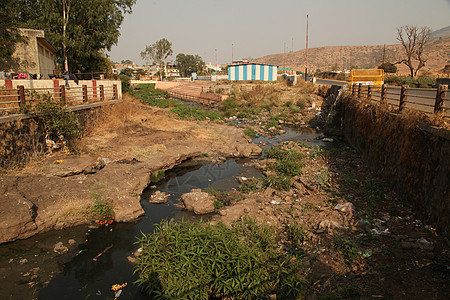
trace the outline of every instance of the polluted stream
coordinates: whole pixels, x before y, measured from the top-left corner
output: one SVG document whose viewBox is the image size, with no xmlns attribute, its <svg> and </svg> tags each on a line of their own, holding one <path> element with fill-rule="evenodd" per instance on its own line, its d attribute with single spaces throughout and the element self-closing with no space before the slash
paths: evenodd
<svg viewBox="0 0 450 300">
<path fill-rule="evenodd" d="M 236 177 L 262 177 L 262 172 L 246 164 L 251 160 L 229 159 L 219 164 L 209 163 L 202 160 L 190 160 L 166 172 L 166 176 L 159 182 L 145 189 L 141 197 L 141 204 L 146 214 L 136 222 L 128 223 L 113 223 L 112 225 L 89 229 L 85 226 L 42 234 L 23 241 L 18 241 L 0 246 L 0 256 L 13 255 L 19 258 L 21 252 L 37 252 L 34 256 L 41 255 L 45 257 L 45 251 L 39 251 L 32 245 L 42 243 L 46 236 L 57 235 L 60 241 L 66 241 L 74 235 L 73 231 L 87 232 L 84 242 L 71 251 L 76 256 L 64 255 L 69 261 L 60 260 L 52 263 L 58 265 L 60 269 L 50 281 L 47 286 L 39 290 L 37 299 L 114 299 L 114 293 L 110 288 L 115 284 L 128 284 L 122 291 L 120 298 L 125 299 L 151 299 L 134 282 L 138 279 L 138 275 L 133 273 L 133 265 L 128 259 L 139 247 L 137 240 L 143 233 L 147 234 L 153 232 L 155 228 L 162 220 L 169 219 L 208 220 L 212 215 L 197 216 L 186 211 L 180 201 L 181 195 L 189 192 L 193 189 L 205 189 L 209 187 L 219 190 L 230 190 L 239 186 Z M 323 141 L 319 140 L 320 135 L 316 130 L 309 128 L 292 129 L 284 128 L 286 132 L 280 135 L 256 137 L 253 142 L 265 148 L 287 141 L 305 142 L 311 146 L 323 145 Z M 27 280 L 21 282 L 10 282 L 10 289 L 14 289 L 14 299 L 24 299 L 20 295 L 27 296 L 26 289 L 30 288 Z M 152 204 L 148 202 L 154 191 L 160 191 L 170 195 L 166 204 Z M 36 264 L 44 272 L 46 267 Z M 3 299 L 7 295 L 0 295 Z"/>
</svg>

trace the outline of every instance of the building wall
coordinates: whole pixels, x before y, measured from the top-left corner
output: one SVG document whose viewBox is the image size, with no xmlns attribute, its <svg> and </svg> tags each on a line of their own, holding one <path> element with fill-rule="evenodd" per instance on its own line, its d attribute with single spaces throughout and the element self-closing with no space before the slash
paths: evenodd
<svg viewBox="0 0 450 300">
<path fill-rule="evenodd" d="M 44 37 L 44 30 L 19 29 L 21 34 L 27 37 L 28 43 L 22 44 L 18 44 L 14 53 L 13 56 L 20 59 L 19 67 L 16 69 L 14 69 L 11 71 L 35 74 L 39 74 L 39 63 L 38 52 L 37 37 Z"/>
<path fill-rule="evenodd" d="M 232 81 L 237 80 L 250 80 L 273 81 L 277 81 L 277 66 L 257 64 L 243 64 L 241 65 L 235 65 L 229 66 L 228 73 L 228 79 Z"/>
<path fill-rule="evenodd" d="M 56 70 L 55 69 L 55 58 L 54 53 L 50 50 L 42 43 L 38 42 L 38 47 L 39 69 L 39 74 L 40 74 L 45 78 L 49 78 L 47 74 L 54 74 Z"/>
<path fill-rule="evenodd" d="M 12 56 L 20 59 L 19 67 L 12 70 L 13 72 L 35 74 L 41 74 L 44 78 L 49 79 L 48 74 L 53 74 L 55 70 L 55 57 L 52 49 L 49 49 L 48 46 L 41 42 L 39 42 L 37 38 L 44 38 L 44 30 L 39 30 L 19 28 L 21 34 L 27 37 L 28 42 L 23 44 L 18 44 L 15 52 Z"/>
</svg>

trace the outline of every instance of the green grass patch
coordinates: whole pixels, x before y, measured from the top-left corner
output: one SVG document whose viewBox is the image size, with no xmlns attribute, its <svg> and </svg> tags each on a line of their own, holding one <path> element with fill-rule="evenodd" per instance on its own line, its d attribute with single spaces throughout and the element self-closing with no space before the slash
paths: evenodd
<svg viewBox="0 0 450 300">
<path fill-rule="evenodd" d="M 195 107 L 191 107 L 181 103 L 180 104 L 172 108 L 171 108 L 170 112 L 176 114 L 179 118 L 191 120 L 191 119 L 200 120 L 205 120 L 208 118 L 211 120 L 218 120 L 222 118 L 222 116 L 220 112 L 213 110 L 208 111 Z"/>
<path fill-rule="evenodd" d="M 209 299 L 213 298 L 230 299 L 261 299 L 275 293 L 279 299 L 295 299 L 302 296 L 305 282 L 305 272 L 298 260 L 293 259 L 277 247 L 281 237 L 276 228 L 258 224 L 252 220 L 244 219 L 231 227 L 222 224 L 212 225 L 204 223 L 191 223 L 184 221 L 161 222 L 154 233 L 146 235 L 139 239 L 139 243 L 143 250 L 135 266 L 135 271 L 139 276 L 137 282 L 153 299 Z"/>
</svg>

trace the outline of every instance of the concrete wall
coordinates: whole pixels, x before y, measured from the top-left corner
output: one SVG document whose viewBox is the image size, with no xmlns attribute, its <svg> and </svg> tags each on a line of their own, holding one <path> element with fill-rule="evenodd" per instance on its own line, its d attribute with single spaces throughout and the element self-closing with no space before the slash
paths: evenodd
<svg viewBox="0 0 450 300">
<path fill-rule="evenodd" d="M 362 106 L 357 100 L 345 99 L 341 103 L 341 115 L 343 133 L 348 141 L 361 152 L 365 161 L 374 169 L 380 172 L 394 188 L 399 196 L 412 204 L 417 214 L 428 224 L 438 228 L 441 235 L 450 237 L 450 131 L 429 126 L 422 123 L 410 116 L 400 115 L 387 112 L 373 106 Z"/>
</svg>

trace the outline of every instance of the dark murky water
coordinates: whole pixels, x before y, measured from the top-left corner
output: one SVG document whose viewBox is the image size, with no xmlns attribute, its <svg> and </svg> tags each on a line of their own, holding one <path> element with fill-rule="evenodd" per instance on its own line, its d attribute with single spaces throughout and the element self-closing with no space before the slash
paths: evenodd
<svg viewBox="0 0 450 300">
<path fill-rule="evenodd" d="M 61 262 L 61 272 L 52 279 L 47 287 L 39 292 L 38 299 L 114 299 L 114 294 L 110 287 L 114 284 L 129 283 L 123 290 L 120 299 L 149 299 L 133 282 L 137 279 L 137 275 L 133 275 L 132 264 L 128 262 L 127 257 L 133 254 L 138 247 L 136 239 L 144 233 L 152 233 L 155 225 L 168 218 L 185 219 L 199 219 L 199 217 L 185 211 L 178 205 L 181 194 L 189 192 L 192 188 L 204 189 L 210 186 L 216 189 L 229 190 L 238 186 L 235 176 L 256 177 L 262 176 L 258 170 L 244 165 L 246 161 L 228 160 L 221 164 L 202 163 L 197 161 L 188 161 L 166 174 L 165 179 L 155 186 L 149 187 L 143 193 L 141 203 L 145 211 L 145 217 L 134 223 L 115 223 L 110 226 L 90 230 L 85 242 L 74 253 L 81 252 L 68 262 Z M 322 145 L 322 141 L 316 139 L 318 134 L 315 130 L 308 128 L 297 130 L 285 128 L 286 134 L 270 137 L 257 137 L 254 142 L 266 148 L 284 141 L 301 141 L 313 146 Z M 32 251 L 33 245 L 42 242 L 44 235 L 40 235 L 29 239 L 0 246 L 0 255 L 7 246 L 6 255 L 19 251 Z M 147 201 L 156 189 L 170 194 L 167 204 L 151 204 Z M 68 230 L 48 234 L 59 234 L 59 240 L 65 241 L 70 238 L 65 234 Z M 25 283 L 10 282 L 21 289 L 28 289 Z M 96 262 L 92 259 L 111 246 Z M 86 230 L 86 226 L 71 230 Z M 52 248 L 48 244 L 46 249 Z"/>
<path fill-rule="evenodd" d="M 150 299 L 147 295 L 141 293 L 140 289 L 131 283 L 137 279 L 137 275 L 133 275 L 132 265 L 127 260 L 127 256 L 131 255 L 138 247 L 136 238 L 145 233 L 151 233 L 154 229 L 154 225 L 167 218 L 186 219 L 199 219 L 199 217 L 192 214 L 177 206 L 180 196 L 184 193 L 190 192 L 194 188 L 203 189 L 210 186 L 217 189 L 230 189 L 238 186 L 235 176 L 261 176 L 260 172 L 253 168 L 246 167 L 234 160 L 228 160 L 222 164 L 203 164 L 192 162 L 187 162 L 167 174 L 168 178 L 156 186 L 147 188 L 142 195 L 142 205 L 145 211 L 145 216 L 137 223 L 117 224 L 91 231 L 87 241 L 79 249 L 87 249 L 64 266 L 62 273 L 56 276 L 47 287 L 41 290 L 38 299 L 87 299 L 104 299 L 115 298 L 110 286 L 117 283 L 121 284 L 128 282 L 127 287 L 123 289 L 121 299 Z M 167 204 L 151 204 L 147 201 L 155 190 L 163 191 L 170 194 Z M 97 261 L 92 261 L 95 256 L 111 245 L 111 249 L 105 252 Z"/>
</svg>

